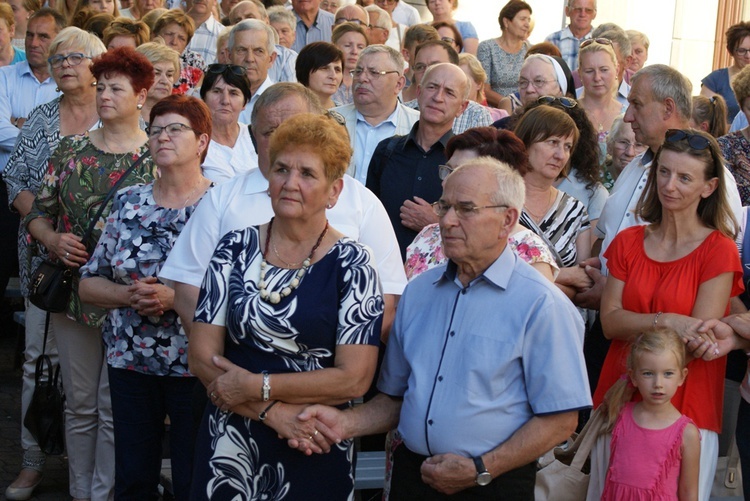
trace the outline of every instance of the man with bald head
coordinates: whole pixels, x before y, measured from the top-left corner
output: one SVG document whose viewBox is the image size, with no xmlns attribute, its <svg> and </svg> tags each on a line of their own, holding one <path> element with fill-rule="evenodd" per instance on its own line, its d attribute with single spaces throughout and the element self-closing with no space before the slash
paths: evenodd
<svg viewBox="0 0 750 501">
<path fill-rule="evenodd" d="M 347 5 L 341 7 L 336 11 L 335 16 L 334 25 L 336 26 L 345 22 L 352 22 L 361 26 L 366 30 L 369 25 L 369 17 L 364 8 L 358 5 Z"/>
<path fill-rule="evenodd" d="M 458 66 L 448 63 L 431 66 L 425 73 L 418 91 L 420 117 L 407 135 L 386 139 L 380 142 L 374 152 L 369 166 L 366 185 L 380 198 L 388 213 L 397 236 L 403 259 L 407 247 L 423 227 L 437 222 L 437 217 L 430 205 L 439 198 L 442 188 L 438 172 L 440 165 L 446 162 L 444 151 L 447 142 L 453 135 L 452 127 L 454 119 L 464 111 L 468 103 L 469 83 L 467 77 Z"/>
<path fill-rule="evenodd" d="M 414 58 L 414 62 L 411 66 L 413 70 L 413 78 L 412 85 L 419 87 L 422 77 L 429 66 L 439 63 L 450 63 L 458 66 L 458 53 L 446 42 L 442 40 L 430 40 L 416 47 Z M 487 108 L 470 100 L 465 110 L 454 122 L 453 129 L 454 134 L 460 134 L 471 128 L 491 125 L 494 121 Z M 419 110 L 418 98 L 404 103 L 404 106 Z"/>
<path fill-rule="evenodd" d="M 379 394 L 361 406 L 345 411 L 318 405 L 307 408 L 297 419 L 311 421 L 330 445 L 340 439 L 379 433 L 397 427 L 403 441 L 394 450 L 389 500 L 533 500 L 537 458 L 562 441 L 576 428 L 578 411 L 591 405 L 582 353 L 583 323 L 579 314 L 562 292 L 515 255 L 507 243 L 524 205 L 525 189 L 520 173 L 490 157 L 482 157 L 463 164 L 448 176 L 434 211 L 439 217 L 443 248 L 448 264 L 429 270 L 409 283 L 399 305 L 378 383 Z M 294 437 L 288 445 L 309 451 L 308 437 Z M 429 80 L 438 92 L 448 92 L 448 79 Z M 436 110 L 429 117 L 443 115 Z"/>
</svg>

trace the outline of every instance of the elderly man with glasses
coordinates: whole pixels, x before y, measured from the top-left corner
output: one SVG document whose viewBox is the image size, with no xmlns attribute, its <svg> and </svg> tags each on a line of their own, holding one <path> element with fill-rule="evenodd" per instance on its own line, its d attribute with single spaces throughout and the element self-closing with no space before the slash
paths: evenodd
<svg viewBox="0 0 750 501">
<path fill-rule="evenodd" d="M 533 499 L 537 458 L 566 438 L 576 427 L 578 410 L 592 405 L 582 356 L 583 322 L 570 301 L 553 285 L 514 253 L 507 241 L 523 207 L 525 195 L 523 179 L 516 171 L 492 158 L 482 157 L 465 163 L 448 176 L 436 206 L 447 264 L 427 271 L 408 284 L 398 308 L 378 384 L 379 394 L 361 406 L 345 411 L 317 405 L 304 410 L 297 420 L 312 422 L 333 445 L 340 439 L 387 431 L 396 427 L 403 440 L 394 450 L 390 500 L 441 499 L 475 500 L 480 499 Z M 289 441 L 289 445 L 309 452 L 310 442 L 302 437 Z M 432 71 L 451 68 L 441 64 Z"/>
<path fill-rule="evenodd" d="M 578 51 L 580 43 L 585 40 L 591 38 L 592 26 L 592 22 L 596 17 L 597 11 L 596 0 L 567 0 L 565 11 L 566 16 L 570 19 L 570 24 L 562 30 L 550 34 L 545 40 L 554 44 L 560 49 L 561 54 L 571 71 L 578 70 Z"/>
</svg>

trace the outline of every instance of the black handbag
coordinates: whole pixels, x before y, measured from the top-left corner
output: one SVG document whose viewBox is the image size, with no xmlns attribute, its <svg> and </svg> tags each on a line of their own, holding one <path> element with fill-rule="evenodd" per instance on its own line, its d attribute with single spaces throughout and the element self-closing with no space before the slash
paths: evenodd
<svg viewBox="0 0 750 501">
<path fill-rule="evenodd" d="M 45 355 L 44 350 L 37 360 L 36 364 L 34 392 L 24 419 L 24 425 L 36 440 L 41 450 L 47 455 L 58 455 L 63 453 L 65 447 L 64 432 L 64 409 L 65 397 L 60 377 L 60 369 L 59 365 L 53 370 L 49 356 Z M 45 332 L 43 345 L 43 351 L 46 346 L 50 317 L 50 313 L 47 313 L 45 324 Z"/>
<path fill-rule="evenodd" d="M 48 312 L 57 313 L 64 312 L 70 299 L 73 282 L 73 270 L 62 263 L 48 260 L 43 260 L 40 264 L 31 274 L 29 301 L 39 308 Z M 144 159 L 151 155 L 147 152 L 142 155 L 129 167 L 112 187 L 100 205 L 96 214 L 90 222 L 88 227 L 81 240 L 83 242 L 87 242 L 101 216 L 104 209 L 108 202 L 115 194 L 124 180 Z"/>
<path fill-rule="evenodd" d="M 45 259 L 40 264 L 33 273 L 30 283 L 30 293 L 29 298 L 30 302 L 39 308 L 48 312 L 56 313 L 63 312 L 66 308 L 69 301 L 72 288 L 73 271 L 70 268 L 61 263 L 49 261 Z"/>
</svg>

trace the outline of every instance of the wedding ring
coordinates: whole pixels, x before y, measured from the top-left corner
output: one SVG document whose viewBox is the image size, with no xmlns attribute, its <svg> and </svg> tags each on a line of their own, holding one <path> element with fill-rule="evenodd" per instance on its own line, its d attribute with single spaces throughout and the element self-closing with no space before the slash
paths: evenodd
<svg viewBox="0 0 750 501">
<path fill-rule="evenodd" d="M 313 435 L 314 436 L 318 434 L 318 430 L 316 429 Z"/>
<path fill-rule="evenodd" d="M 70 255 L 70 253 L 66 251 L 65 258 L 67 259 Z"/>
<path fill-rule="evenodd" d="M 313 435 L 309 436 L 309 440 L 312 441 L 313 440 L 313 436 L 311 436 Z"/>
</svg>

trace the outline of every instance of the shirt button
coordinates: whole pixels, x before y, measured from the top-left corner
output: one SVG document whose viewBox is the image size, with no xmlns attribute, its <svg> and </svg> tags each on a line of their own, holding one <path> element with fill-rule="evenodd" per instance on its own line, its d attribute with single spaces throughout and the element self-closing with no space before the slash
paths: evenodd
<svg viewBox="0 0 750 501">
<path fill-rule="evenodd" d="M 433 424 L 433 420 L 429 419 L 431 420 L 428 420 L 428 424 L 431 425 Z"/>
<path fill-rule="evenodd" d="M 455 336 L 455 331 L 451 331 L 450 334 L 451 337 Z"/>
<path fill-rule="evenodd" d="M 439 376 L 438 379 L 439 382 L 442 382 L 443 380 L 443 376 Z"/>
<path fill-rule="evenodd" d="M 629 218 L 631 216 L 630 213 L 626 213 L 626 215 L 625 216 Z"/>
<path fill-rule="evenodd" d="M 420 181 L 422 180 L 422 177 L 418 177 L 417 180 Z"/>
<path fill-rule="evenodd" d="M 462 290 L 461 293 L 461 294 L 465 294 L 464 295 L 468 293 L 468 288 L 467 290 L 466 288 Z"/>
</svg>

